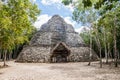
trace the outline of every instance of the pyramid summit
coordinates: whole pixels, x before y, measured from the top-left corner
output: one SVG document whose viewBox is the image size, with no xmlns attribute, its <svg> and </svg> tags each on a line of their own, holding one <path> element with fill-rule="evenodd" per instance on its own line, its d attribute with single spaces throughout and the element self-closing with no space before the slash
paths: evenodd
<svg viewBox="0 0 120 80">
<path fill-rule="evenodd" d="M 38 33 L 34 36 L 30 42 L 30 45 L 51 45 L 49 46 L 54 45 L 56 45 L 57 42 L 64 42 L 68 45 L 71 46 L 75 46 L 80 44 L 84 44 L 82 39 L 81 38 L 78 33 L 76 33 L 72 25 L 68 24 L 64 21 L 64 19 L 57 15 L 55 15 L 49 20 L 48 21 L 48 22 L 42 25 L 41 28 Z M 42 36 L 37 36 L 37 35 L 41 35 Z"/>
<path fill-rule="evenodd" d="M 75 32 L 73 27 L 72 26 L 72 25 L 66 23 L 63 18 L 58 15 L 54 15 L 50 20 L 49 19 L 47 23 L 42 25 L 40 30 L 43 31 L 59 31 L 57 30 L 61 31 L 63 30 L 66 31 L 71 32 Z"/>
<path fill-rule="evenodd" d="M 23 49 L 19 55 L 17 59 L 17 61 L 22 62 L 58 62 L 81 61 L 89 61 L 89 56 L 90 48 L 86 46 L 86 45 L 78 33 L 76 32 L 75 31 L 72 25 L 66 23 L 63 18 L 58 15 L 54 15 L 48 22 L 42 25 L 40 30 L 34 35 L 30 41 L 29 45 L 26 45 Z M 96 56 L 94 51 L 92 49 L 92 60 L 97 60 L 97 56 Z"/>
</svg>

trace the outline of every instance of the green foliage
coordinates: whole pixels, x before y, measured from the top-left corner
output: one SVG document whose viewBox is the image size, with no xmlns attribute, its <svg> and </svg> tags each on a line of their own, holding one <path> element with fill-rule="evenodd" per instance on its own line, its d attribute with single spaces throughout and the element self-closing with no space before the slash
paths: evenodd
<svg viewBox="0 0 120 80">
<path fill-rule="evenodd" d="M 30 36 L 33 32 L 36 29 L 34 28 L 36 27 L 32 26 L 35 21 L 36 21 L 37 17 L 37 16 L 40 12 L 40 11 L 37 6 L 37 5 L 33 3 L 29 0 L 9 0 L 5 3 L 7 4 L 1 3 L 0 6 L 0 50 L 11 51 L 15 48 L 16 45 L 19 45 L 25 43 L 23 42 L 27 42 Z"/>
<path fill-rule="evenodd" d="M 99 17 L 98 12 L 97 14 L 97 10 L 92 9 L 94 8 L 90 8 L 86 10 L 81 10 L 75 9 L 73 13 L 73 18 L 72 16 L 73 20 L 74 20 L 79 23 L 82 23 L 84 25 L 88 25 L 86 26 L 91 25 L 92 22 L 96 21 Z"/>
<path fill-rule="evenodd" d="M 70 5 L 68 4 L 72 3 L 72 0 L 62 0 L 62 4 L 63 3 L 66 5 Z"/>
<path fill-rule="evenodd" d="M 37 7 L 38 6 L 32 3 L 28 0 L 17 0 L 19 1 L 13 0 L 9 0 L 8 3 L 9 8 L 7 9 L 9 9 L 9 13 L 11 17 L 11 21 L 12 21 L 11 27 L 14 33 L 13 33 L 15 40 L 14 39 L 15 44 L 21 44 L 28 40 L 28 37 L 26 37 L 30 34 L 31 34 L 32 31 L 34 27 L 32 25 L 33 21 L 34 23 L 36 19 L 38 14 L 39 14 L 40 11 L 39 10 Z"/>
<path fill-rule="evenodd" d="M 84 5 L 84 7 L 87 7 L 92 6 L 92 2 L 89 0 L 83 0 L 82 2 Z"/>
<path fill-rule="evenodd" d="M 84 39 L 87 44 L 91 44 L 89 42 L 90 38 L 92 38 L 92 43 L 93 41 L 92 45 L 96 47 L 94 47 L 92 48 L 96 51 L 100 50 L 99 51 L 101 55 L 101 51 L 103 51 L 102 54 L 103 56 L 105 52 L 106 60 L 107 62 L 107 57 L 108 55 L 112 55 L 113 58 L 114 56 L 115 62 L 115 66 L 117 66 L 117 58 L 120 57 L 119 55 L 118 57 L 118 53 L 120 50 L 119 51 L 120 47 L 120 0 L 78 0 L 75 2 L 73 2 L 69 4 L 74 4 L 74 9 L 73 16 L 72 18 L 79 23 L 85 24 L 83 25 L 85 26 L 89 26 L 91 28 L 90 33 L 82 33 L 81 35 L 83 39 Z M 112 52 L 113 54 L 111 54 Z M 89 23 L 91 24 L 88 24 Z M 92 35 L 89 35 L 90 34 Z M 113 52 L 114 50 L 114 53 Z"/>
<path fill-rule="evenodd" d="M 80 33 L 80 35 L 86 44 L 90 44 L 90 36 L 89 32 L 82 32 L 84 33 Z"/>
</svg>

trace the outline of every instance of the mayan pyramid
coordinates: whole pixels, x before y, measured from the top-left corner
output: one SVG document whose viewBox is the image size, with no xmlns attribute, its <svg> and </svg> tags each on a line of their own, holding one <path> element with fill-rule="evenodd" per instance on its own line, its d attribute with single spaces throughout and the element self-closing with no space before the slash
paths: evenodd
<svg viewBox="0 0 120 80">
<path fill-rule="evenodd" d="M 78 33 L 76 32 L 75 31 L 72 25 L 66 23 L 63 18 L 62 18 L 58 15 L 54 15 L 48 22 L 42 25 L 40 30 L 33 36 L 29 44 L 29 45 L 24 46 L 23 50 L 22 50 L 17 59 L 17 61 L 22 62 L 70 62 L 85 61 L 89 61 L 90 48 L 87 46 L 86 46 L 84 42 Z M 94 51 L 92 49 L 92 54 L 91 59 L 96 61 L 97 57 Z"/>
</svg>

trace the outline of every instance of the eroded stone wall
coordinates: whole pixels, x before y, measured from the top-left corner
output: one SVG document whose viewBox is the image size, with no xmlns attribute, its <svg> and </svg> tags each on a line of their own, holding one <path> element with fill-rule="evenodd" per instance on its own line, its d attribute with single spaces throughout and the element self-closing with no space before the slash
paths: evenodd
<svg viewBox="0 0 120 80">
<path fill-rule="evenodd" d="M 90 59 L 89 60 L 90 54 L 90 48 L 88 47 L 72 47 L 70 48 L 71 52 L 71 53 L 69 57 L 70 61 L 74 62 L 85 61 L 89 61 Z M 91 60 L 91 61 L 95 61 L 99 59 L 98 58 L 94 51 L 92 49 Z"/>
<path fill-rule="evenodd" d="M 52 48 L 48 47 L 35 47 L 37 46 L 32 47 L 28 46 L 29 47 L 25 47 L 22 51 L 17 59 L 17 61 L 22 62 L 49 62 L 50 56 L 50 49 Z"/>
<path fill-rule="evenodd" d="M 71 52 L 68 60 L 73 62 L 74 61 L 89 61 L 89 55 L 90 51 L 88 50 L 91 48 L 86 47 L 83 40 L 82 39 L 78 33 L 76 33 L 72 25 L 66 23 L 63 18 L 62 19 L 59 15 L 55 15 L 49 20 L 48 21 L 48 22 L 42 25 L 40 30 L 34 35 L 29 44 L 25 47 L 24 47 L 22 51 L 18 57 L 17 61 L 24 62 L 49 62 L 50 60 L 51 55 L 51 51 L 55 46 L 56 45 L 61 42 L 65 43 L 67 47 L 68 46 L 70 48 Z M 93 57 L 92 61 L 93 60 L 97 59 L 97 57 L 94 53 L 94 51 L 93 53 L 92 51 Z"/>
</svg>

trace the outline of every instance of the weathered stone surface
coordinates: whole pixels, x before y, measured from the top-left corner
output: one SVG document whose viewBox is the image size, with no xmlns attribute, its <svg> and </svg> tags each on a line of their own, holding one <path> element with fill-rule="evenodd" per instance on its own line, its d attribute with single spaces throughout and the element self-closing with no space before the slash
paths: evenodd
<svg viewBox="0 0 120 80">
<path fill-rule="evenodd" d="M 90 49 L 89 47 L 74 47 L 70 48 L 71 50 L 71 55 L 68 57 L 70 57 L 70 61 L 89 61 L 89 57 Z M 92 58 L 91 56 L 92 61 L 94 61 L 98 59 L 95 52 L 92 50 Z"/>
<path fill-rule="evenodd" d="M 41 46 L 37 47 L 39 46 L 34 46 L 30 47 L 32 46 L 28 46 L 24 48 L 21 53 L 18 57 L 19 60 L 17 61 L 24 62 L 48 62 L 49 60 L 50 54 L 49 53 L 51 48 L 49 47 L 39 47 Z"/>
<path fill-rule="evenodd" d="M 80 43 L 81 44 L 84 44 L 84 42 L 78 33 L 66 33 L 66 44 L 67 44 L 72 47 L 81 47 Z"/>
<path fill-rule="evenodd" d="M 50 62 L 51 58 L 51 54 L 52 55 L 54 54 L 50 52 L 55 48 L 55 47 L 57 44 L 61 42 L 64 43 L 64 48 L 62 49 L 68 49 L 69 47 L 68 53 L 70 49 L 70 55 L 68 56 L 63 55 L 64 50 L 56 52 L 57 53 L 62 57 L 67 58 L 67 61 L 88 61 L 89 59 L 90 48 L 86 46 L 85 46 L 84 42 L 78 33 L 76 33 L 74 29 L 71 25 L 66 23 L 64 20 L 64 19 L 57 15 L 56 15 L 54 16 L 46 23 L 42 25 L 40 30 L 34 35 L 30 42 L 28 46 L 24 47 L 22 51 L 19 56 L 18 55 L 17 61 L 24 62 Z M 98 59 L 94 51 L 92 51 L 92 60 L 96 60 Z M 58 48 L 60 46 L 58 45 L 56 48 Z M 56 57 L 54 60 L 55 60 L 58 58 Z M 59 49 L 55 49 L 57 50 Z M 60 53 L 61 51 L 61 55 Z"/>
<path fill-rule="evenodd" d="M 36 33 L 33 37 L 30 42 L 30 46 L 31 44 L 32 46 L 35 45 L 51 45 L 51 38 L 53 34 L 54 33 L 48 32 L 40 32 L 40 31 Z"/>
</svg>

